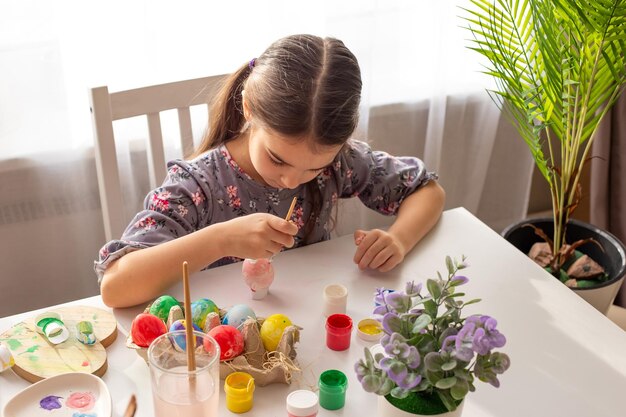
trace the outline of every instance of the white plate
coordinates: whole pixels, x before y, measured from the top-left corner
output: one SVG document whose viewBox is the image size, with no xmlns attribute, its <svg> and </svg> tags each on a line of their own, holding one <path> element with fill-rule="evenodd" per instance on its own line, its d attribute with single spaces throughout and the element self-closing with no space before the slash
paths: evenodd
<svg viewBox="0 0 626 417">
<path fill-rule="evenodd" d="M 2 412 L 2 417 L 38 417 L 42 416 L 67 417 L 79 416 L 90 417 L 111 417 L 111 398 L 107 387 L 101 379 L 91 374 L 83 373 L 66 373 L 42 380 L 24 389 L 7 402 Z M 87 406 L 81 408 L 81 404 Z"/>
</svg>

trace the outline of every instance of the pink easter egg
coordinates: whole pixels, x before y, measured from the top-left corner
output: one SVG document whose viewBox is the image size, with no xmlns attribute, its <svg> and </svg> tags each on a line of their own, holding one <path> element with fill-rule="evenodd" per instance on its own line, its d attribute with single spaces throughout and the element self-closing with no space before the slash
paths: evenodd
<svg viewBox="0 0 626 417">
<path fill-rule="evenodd" d="M 137 345 L 143 347 L 148 347 L 152 341 L 161 335 L 167 332 L 167 328 L 164 322 L 158 317 L 154 315 L 146 313 L 141 313 L 135 317 L 131 325 L 131 330 L 130 330 L 132 341 Z"/>
<path fill-rule="evenodd" d="M 241 354 L 244 349 L 244 341 L 242 333 L 235 327 L 228 325 L 219 325 L 209 331 L 208 335 L 215 339 L 220 347 L 220 360 L 222 361 L 231 359 Z M 210 351 L 211 347 L 208 339 L 205 339 L 204 344 L 205 350 Z"/>
<path fill-rule="evenodd" d="M 255 290 L 259 288 L 266 288 L 270 286 L 274 279 L 274 269 L 272 263 L 269 259 L 261 258 L 259 259 L 245 259 L 242 265 L 242 274 L 247 285 Z"/>
</svg>

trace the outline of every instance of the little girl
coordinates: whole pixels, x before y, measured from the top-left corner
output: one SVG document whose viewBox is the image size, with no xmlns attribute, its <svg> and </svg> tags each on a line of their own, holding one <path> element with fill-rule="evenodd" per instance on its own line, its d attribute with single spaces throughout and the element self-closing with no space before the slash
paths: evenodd
<svg viewBox="0 0 626 417">
<path fill-rule="evenodd" d="M 331 214 L 338 198 L 358 197 L 369 208 L 398 217 L 388 230 L 356 231 L 354 261 L 359 267 L 387 271 L 395 267 L 437 221 L 443 209 L 444 194 L 433 173 L 427 172 L 422 160 L 411 157 L 395 157 L 371 150 L 367 144 L 350 138 L 357 125 L 361 88 L 360 68 L 354 55 L 339 40 L 308 35 L 294 35 L 276 41 L 260 56 L 243 65 L 229 77 L 212 106 L 209 129 L 196 153 L 187 161 L 178 160 L 168 163 L 168 175 L 162 186 L 149 193 L 145 201 L 145 209 L 135 216 L 120 239 L 109 242 L 101 250 L 94 266 L 100 280 L 103 302 L 112 307 L 131 306 L 159 296 L 180 279 L 181 263 L 188 260 L 190 272 L 233 262 L 242 258 L 270 257 L 285 248 L 296 247 L 329 239 L 333 223 Z M 290 221 L 283 220 L 294 196 L 298 199 Z"/>
</svg>

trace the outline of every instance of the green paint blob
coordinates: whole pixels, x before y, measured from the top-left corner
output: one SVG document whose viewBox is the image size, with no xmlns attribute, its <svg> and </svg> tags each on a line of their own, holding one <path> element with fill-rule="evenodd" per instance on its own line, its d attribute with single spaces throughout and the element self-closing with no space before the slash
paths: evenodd
<svg viewBox="0 0 626 417">
<path fill-rule="evenodd" d="M 39 349 L 40 347 L 39 345 L 35 345 L 31 347 L 24 352 L 32 353 Z"/>
<path fill-rule="evenodd" d="M 7 342 L 8 345 L 11 350 L 15 350 L 22 346 L 22 344 L 19 340 L 13 339 L 8 339 Z"/>
<path fill-rule="evenodd" d="M 28 357 L 31 362 L 38 362 L 40 358 L 38 356 L 32 355 Z"/>
</svg>

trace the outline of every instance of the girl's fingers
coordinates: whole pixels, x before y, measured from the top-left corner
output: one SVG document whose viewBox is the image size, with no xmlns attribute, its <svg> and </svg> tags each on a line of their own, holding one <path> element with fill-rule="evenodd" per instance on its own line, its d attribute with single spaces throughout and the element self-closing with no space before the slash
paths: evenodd
<svg viewBox="0 0 626 417">
<path fill-rule="evenodd" d="M 397 253 L 393 255 L 387 260 L 387 261 L 380 266 L 379 271 L 382 272 L 387 272 L 391 270 L 396 266 L 402 261 L 402 257 L 398 254 Z"/>
<path fill-rule="evenodd" d="M 370 266 L 376 255 L 382 251 L 385 247 L 385 243 L 381 239 L 377 239 L 370 243 L 368 238 L 372 235 L 368 235 L 359 246 L 359 250 L 362 247 L 366 247 L 367 249 L 362 257 L 359 262 L 359 269 L 365 269 Z"/>
<path fill-rule="evenodd" d="M 354 256 L 353 261 L 360 266 L 363 259 L 372 244 L 375 242 L 376 238 L 373 233 L 365 233 L 365 232 L 357 236 L 355 232 L 355 244 L 357 245 L 357 249 Z"/>
<path fill-rule="evenodd" d="M 377 253 L 373 259 L 369 264 L 368 267 L 372 269 L 378 269 L 394 255 L 392 249 L 388 247 L 384 247 L 381 251 Z"/>
<path fill-rule="evenodd" d="M 365 238 L 366 234 L 364 231 L 360 230 L 356 230 L 354 233 L 354 241 L 356 246 L 359 246 L 363 240 Z"/>
<path fill-rule="evenodd" d="M 299 231 L 297 225 L 290 221 L 287 221 L 279 217 L 275 216 L 270 216 L 268 220 L 269 226 L 277 231 L 281 232 L 281 233 L 293 236 Z"/>
</svg>

